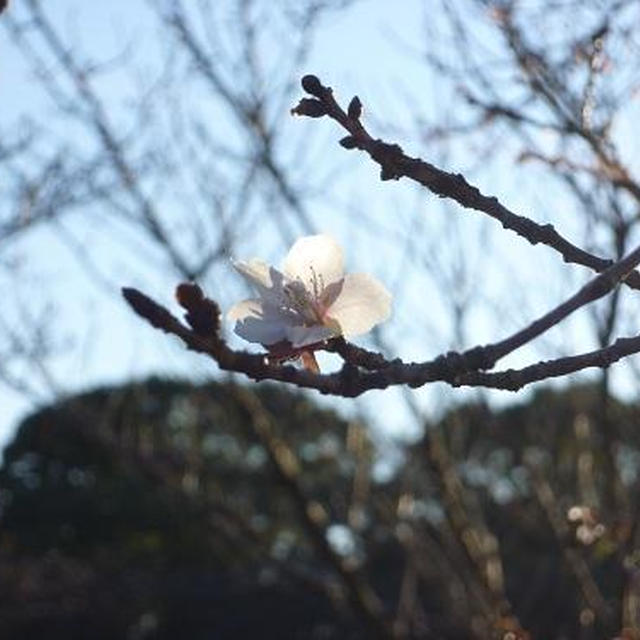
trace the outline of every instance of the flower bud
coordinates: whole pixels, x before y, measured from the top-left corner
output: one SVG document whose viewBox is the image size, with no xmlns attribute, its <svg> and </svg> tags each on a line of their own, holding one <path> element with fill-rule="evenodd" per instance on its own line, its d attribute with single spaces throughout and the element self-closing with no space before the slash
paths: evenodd
<svg viewBox="0 0 640 640">
<path fill-rule="evenodd" d="M 304 76 L 301 81 L 302 88 L 308 93 L 317 97 L 322 97 L 324 87 L 317 76 L 309 74 Z"/>
<path fill-rule="evenodd" d="M 323 103 L 318 100 L 314 99 L 302 98 L 297 106 L 291 109 L 291 115 L 300 115 L 315 118 L 321 117 L 327 114 L 327 109 Z"/>
<path fill-rule="evenodd" d="M 339 141 L 339 143 L 343 148 L 348 149 L 353 149 L 357 147 L 357 141 L 355 137 L 350 135 L 343 138 Z"/>
<path fill-rule="evenodd" d="M 206 337 L 214 336 L 218 331 L 220 327 L 220 310 L 217 304 L 212 300 L 206 298 L 198 302 L 196 306 L 189 308 L 188 312 L 185 314 L 185 318 L 196 334 Z"/>
<path fill-rule="evenodd" d="M 186 309 L 191 309 L 197 306 L 204 299 L 204 295 L 200 287 L 194 283 L 181 283 L 176 287 L 175 294 L 176 299 L 181 306 Z"/>
<path fill-rule="evenodd" d="M 362 112 L 362 104 L 358 96 L 354 96 L 349 104 L 347 113 L 349 118 L 352 120 L 359 120 L 361 116 Z"/>
</svg>

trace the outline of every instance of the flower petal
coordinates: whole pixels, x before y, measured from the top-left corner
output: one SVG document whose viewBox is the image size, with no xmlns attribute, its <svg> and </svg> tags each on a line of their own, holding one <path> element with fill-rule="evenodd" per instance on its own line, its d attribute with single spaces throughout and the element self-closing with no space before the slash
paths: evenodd
<svg viewBox="0 0 640 640">
<path fill-rule="evenodd" d="M 294 348 L 302 347 L 308 345 L 324 341 L 340 334 L 340 330 L 336 327 L 321 325 L 314 325 L 309 327 L 301 326 L 292 326 L 287 329 L 287 338 Z"/>
<path fill-rule="evenodd" d="M 332 236 L 325 235 L 305 236 L 296 241 L 285 258 L 283 269 L 285 276 L 295 280 L 301 280 L 310 293 L 321 293 L 322 289 L 332 283 L 343 278 L 344 266 L 342 249 Z"/>
<path fill-rule="evenodd" d="M 227 313 L 227 319 L 237 321 L 234 330 L 236 334 L 248 341 L 268 345 L 276 343 L 287 338 L 289 329 L 296 318 L 290 314 L 282 313 L 276 308 L 263 304 L 262 300 L 248 299 L 234 305 Z"/>
<path fill-rule="evenodd" d="M 248 317 L 258 317 L 262 315 L 262 301 L 255 299 L 247 299 L 235 304 L 235 305 L 228 310 L 226 316 L 229 321 L 233 321 L 242 320 Z"/>
<path fill-rule="evenodd" d="M 339 323 L 342 333 L 346 336 L 358 335 L 369 331 L 372 327 L 388 318 L 391 312 L 391 303 L 392 297 L 385 287 L 375 279 L 367 274 L 360 273 L 345 275 L 339 294 L 328 310 L 327 315 Z"/>
<path fill-rule="evenodd" d="M 249 261 L 235 261 L 232 263 L 234 267 L 256 291 L 265 301 L 268 301 L 276 306 L 281 306 L 284 298 L 283 289 L 286 279 L 284 275 L 278 270 L 264 262 L 258 259 L 253 259 Z"/>
<path fill-rule="evenodd" d="M 252 286 L 271 288 L 270 265 L 261 260 L 255 258 L 248 261 L 236 260 L 232 260 L 232 265 Z"/>
</svg>

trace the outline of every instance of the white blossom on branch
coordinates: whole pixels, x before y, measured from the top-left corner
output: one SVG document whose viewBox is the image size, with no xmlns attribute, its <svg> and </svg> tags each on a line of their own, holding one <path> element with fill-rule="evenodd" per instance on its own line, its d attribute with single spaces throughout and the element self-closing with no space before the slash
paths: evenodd
<svg viewBox="0 0 640 640">
<path fill-rule="evenodd" d="M 268 346 L 287 341 L 294 349 L 307 346 L 340 336 L 350 337 L 365 333 L 390 316 L 392 297 L 383 285 L 371 276 L 363 273 L 345 274 L 342 249 L 332 237 L 327 235 L 315 235 L 299 238 L 285 257 L 282 272 L 258 259 L 234 262 L 234 266 L 256 291 L 258 297 L 242 301 L 233 306 L 227 314 L 228 319 L 235 322 L 235 332 L 247 341 Z"/>
</svg>

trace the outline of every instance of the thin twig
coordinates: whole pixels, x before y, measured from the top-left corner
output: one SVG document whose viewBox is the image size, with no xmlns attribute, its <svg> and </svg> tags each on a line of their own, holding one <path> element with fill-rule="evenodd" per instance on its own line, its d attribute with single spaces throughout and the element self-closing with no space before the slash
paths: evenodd
<svg viewBox="0 0 640 640">
<path fill-rule="evenodd" d="M 499 221 L 505 229 L 513 231 L 533 244 L 544 244 L 561 254 L 565 262 L 583 265 L 599 273 L 609 268 L 615 261 L 598 257 L 576 246 L 559 234 L 551 224 L 541 225 L 526 217 L 515 214 L 499 202 L 497 198 L 484 195 L 478 188 L 468 183 L 463 175 L 446 172 L 421 159 L 407 156 L 399 145 L 387 143 L 370 135 L 361 122 L 359 109 L 349 108 L 346 113 L 334 98 L 332 89 L 323 85 L 316 76 L 305 76 L 303 89 L 317 98 L 311 99 L 305 98 L 291 110 L 293 114 L 315 117 L 328 116 L 338 122 L 350 135 L 341 140 L 339 144 L 348 149 L 359 149 L 365 151 L 381 168 L 381 180 L 396 180 L 402 177 L 407 177 L 421 184 L 438 196 L 454 200 L 464 207 L 482 212 Z M 625 283 L 635 289 L 640 289 L 640 273 L 634 271 L 625 278 Z M 359 105 L 358 97 L 354 97 L 350 104 L 357 100 Z"/>
</svg>

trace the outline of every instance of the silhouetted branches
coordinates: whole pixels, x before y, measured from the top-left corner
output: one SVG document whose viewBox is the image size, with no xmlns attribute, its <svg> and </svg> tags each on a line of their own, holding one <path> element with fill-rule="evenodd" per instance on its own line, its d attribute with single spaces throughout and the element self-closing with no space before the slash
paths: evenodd
<svg viewBox="0 0 640 640">
<path fill-rule="evenodd" d="M 381 167 L 380 180 L 396 180 L 402 177 L 407 177 L 421 184 L 440 197 L 452 199 L 465 208 L 480 211 L 499 221 L 505 229 L 512 230 L 534 245 L 541 243 L 559 252 L 565 262 L 579 264 L 600 272 L 610 267 L 614 261 L 597 257 L 577 247 L 560 235 L 551 224 L 541 225 L 526 217 L 513 213 L 493 197 L 482 194 L 478 188 L 470 185 L 462 175 L 445 172 L 432 164 L 420 159 L 407 156 L 399 145 L 372 138 L 360 120 L 361 104 L 357 96 L 353 98 L 347 111 L 343 110 L 335 99 L 331 88 L 324 86 L 316 76 L 305 76 L 303 88 L 317 98 L 313 99 L 304 98 L 292 110 L 293 114 L 310 117 L 329 116 L 340 124 L 350 135 L 340 140 L 340 145 L 347 149 L 359 149 L 365 151 Z M 635 289 L 640 289 L 640 272 L 627 274 L 624 282 Z"/>
<path fill-rule="evenodd" d="M 532 382 L 568 374 L 590 367 L 606 368 L 621 358 L 640 351 L 640 338 L 622 338 L 606 348 L 572 357 L 537 363 L 524 369 L 489 373 L 484 371 L 494 367 L 497 361 L 559 323 L 575 310 L 607 294 L 640 262 L 640 247 L 595 278 L 568 300 L 521 331 L 498 343 L 475 347 L 461 353 L 450 352 L 430 361 L 421 363 L 405 363 L 400 360 L 388 361 L 382 356 L 349 345 L 341 339 L 313 345 L 314 349 L 324 349 L 338 353 L 346 360 L 339 374 L 321 375 L 271 363 L 269 357 L 231 350 L 218 335 L 219 312 L 216 304 L 203 296 L 197 285 L 179 285 L 178 300 L 187 310 L 187 320 L 191 322 L 193 331 L 181 323 L 163 307 L 135 289 L 125 288 L 122 293 L 134 310 L 156 328 L 180 337 L 191 349 L 209 354 L 223 370 L 242 372 L 257 380 L 266 379 L 280 380 L 319 390 L 323 393 L 352 397 L 371 389 L 382 389 L 400 383 L 415 387 L 434 381 L 444 381 L 456 386 L 480 386 L 516 390 Z M 197 292 L 189 297 L 180 293 L 186 291 Z M 209 319 L 202 330 L 201 317 Z"/>
<path fill-rule="evenodd" d="M 315 378 L 315 374 L 273 364 L 266 358 L 230 350 L 219 337 L 217 330 L 210 330 L 210 345 L 200 344 L 189 331 L 164 309 L 135 290 L 127 289 L 122 291 L 133 308 L 154 326 L 179 336 L 192 348 L 209 353 L 223 369 L 243 372 L 255 379 L 276 379 L 318 389 L 325 393 L 352 397 L 371 389 L 403 384 L 415 387 L 434 381 L 445 381 L 455 386 L 481 386 L 517 390 L 531 382 L 568 374 L 590 367 L 607 368 L 622 357 L 638 352 L 640 338 L 620 339 L 610 346 L 590 353 L 535 364 L 520 370 L 487 373 L 499 360 L 558 324 L 578 309 L 606 295 L 622 281 L 637 287 L 640 276 L 634 269 L 640 261 L 640 247 L 618 262 L 604 261 L 570 245 L 550 227 L 542 227 L 522 216 L 516 216 L 500 205 L 496 199 L 483 196 L 461 176 L 449 174 L 422 160 L 405 156 L 399 146 L 372 139 L 361 123 L 362 104 L 356 96 L 352 99 L 346 112 L 336 103 L 331 89 L 324 86 L 316 76 L 308 75 L 302 79 L 303 89 L 315 97 L 302 99 L 291 113 L 316 118 L 329 115 L 352 134 L 340 141 L 343 147 L 364 149 L 382 168 L 382 180 L 410 176 L 439 195 L 452 198 L 467 208 L 478 209 L 502 220 L 506 228 L 514 229 L 534 244 L 540 242 L 559 250 L 567 262 L 578 262 L 601 272 L 573 296 L 517 333 L 497 343 L 473 348 L 461 353 L 451 352 L 428 362 L 408 363 L 387 360 L 383 357 L 351 346 L 341 339 L 318 344 L 313 348 L 334 351 L 343 357 L 344 365 L 339 373 Z M 195 307 L 213 304 L 199 295 L 195 299 Z M 216 311 L 208 308 L 201 312 L 206 317 L 214 316 Z M 194 314 L 189 300 L 184 307 Z M 197 333 L 204 333 L 190 322 Z M 181 285 L 183 290 L 189 290 L 189 285 Z M 496 206 L 500 212 L 496 217 Z"/>
</svg>

